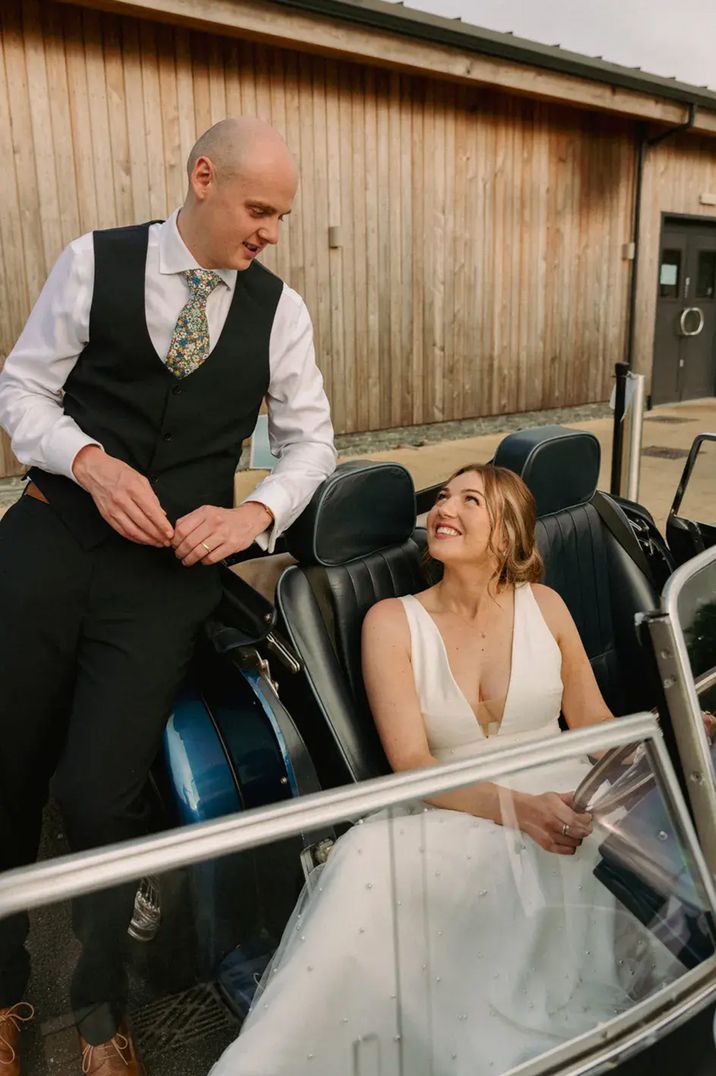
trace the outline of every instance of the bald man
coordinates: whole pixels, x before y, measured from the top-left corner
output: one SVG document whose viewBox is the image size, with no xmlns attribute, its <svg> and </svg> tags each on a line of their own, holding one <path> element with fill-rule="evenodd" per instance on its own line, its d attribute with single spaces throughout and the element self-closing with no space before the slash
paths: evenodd
<svg viewBox="0 0 716 1076">
<path fill-rule="evenodd" d="M 0 422 L 11 436 L 14 453 L 31 468 L 25 493 L 0 522 L 0 870 L 33 862 L 37 854 L 42 812 L 51 778 L 73 851 L 137 836 L 145 827 L 142 793 L 175 692 L 183 677 L 200 627 L 220 599 L 219 561 L 257 542 L 269 550 L 336 464 L 329 410 L 314 356 L 310 318 L 300 297 L 257 261 L 266 244 L 275 244 L 295 198 L 297 166 L 279 135 L 257 119 L 219 122 L 199 139 L 189 156 L 187 201 L 167 221 L 87 234 L 71 243 L 60 256 L 0 377 Z M 124 1020 L 127 986 L 123 960 L 133 893 L 125 886 L 77 902 L 72 919 L 83 949 L 71 984 L 85 1074 L 134 1076 L 140 1069 Z M 18 1031 L 29 970 L 26 916 L 0 922 L 0 1072 L 19 1075 Z M 264 398 L 276 468 L 239 507 L 233 506 L 233 480 L 243 440 L 251 434 Z"/>
</svg>

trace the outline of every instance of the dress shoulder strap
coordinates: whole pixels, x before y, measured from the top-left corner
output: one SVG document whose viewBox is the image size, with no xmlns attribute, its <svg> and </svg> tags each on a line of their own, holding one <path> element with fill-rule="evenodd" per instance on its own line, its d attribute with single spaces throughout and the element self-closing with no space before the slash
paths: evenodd
<svg viewBox="0 0 716 1076">
<path fill-rule="evenodd" d="M 437 663 L 435 659 L 435 649 L 437 628 L 432 622 L 430 616 L 414 595 L 406 595 L 399 598 L 404 608 L 409 629 L 411 645 L 411 660 L 418 696 L 423 699 L 430 688 L 430 678 L 435 675 Z"/>
<path fill-rule="evenodd" d="M 514 647 L 529 649 L 533 656 L 540 651 L 545 654 L 559 653 L 559 647 L 550 629 L 545 620 L 540 607 L 530 583 L 522 583 L 515 588 L 515 614 Z"/>
</svg>

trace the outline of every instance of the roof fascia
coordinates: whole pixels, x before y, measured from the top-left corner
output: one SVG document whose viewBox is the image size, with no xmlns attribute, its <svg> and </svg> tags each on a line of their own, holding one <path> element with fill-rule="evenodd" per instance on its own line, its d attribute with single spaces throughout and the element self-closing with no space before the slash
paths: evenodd
<svg viewBox="0 0 716 1076">
<path fill-rule="evenodd" d="M 349 3 L 345 0 L 53 0 L 57 2 L 98 9 L 256 41 L 398 70 L 411 74 L 491 87 L 502 91 L 672 126 L 684 123 L 691 104 L 701 104 L 692 98 L 661 94 L 642 85 L 639 90 L 621 86 L 578 73 L 551 69 L 528 60 L 488 53 L 475 39 L 471 48 L 461 41 L 438 41 L 431 27 L 436 17 L 412 18 L 422 13 L 409 12 L 410 20 L 398 24 L 403 30 L 369 21 L 378 17 L 387 21 L 395 5 L 373 0 Z M 692 132 L 716 136 L 716 99 L 708 107 L 699 106 Z M 406 31 L 408 24 L 422 27 L 420 36 Z M 672 91 L 681 85 L 663 80 Z"/>
<path fill-rule="evenodd" d="M 716 110 L 716 92 L 706 87 L 698 87 L 633 68 L 566 50 L 558 45 L 551 46 L 463 22 L 461 18 L 451 19 L 379 0 L 272 0 L 279 5 L 393 31 L 416 39 L 451 45 L 455 47 L 622 87 Z"/>
</svg>

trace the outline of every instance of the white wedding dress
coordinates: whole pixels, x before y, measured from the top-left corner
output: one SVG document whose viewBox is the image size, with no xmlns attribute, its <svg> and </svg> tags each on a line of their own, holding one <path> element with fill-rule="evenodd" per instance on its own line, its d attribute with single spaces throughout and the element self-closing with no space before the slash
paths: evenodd
<svg viewBox="0 0 716 1076">
<path fill-rule="evenodd" d="M 672 959 L 593 877 L 599 837 L 595 834 L 570 857 L 548 853 L 518 831 L 458 812 L 427 807 L 421 803 L 370 816 L 338 840 L 317 883 L 299 902 L 241 1032 L 210 1072 L 217 1076 L 496 1076 L 627 1008 L 671 971 Z M 498 740 L 507 745 L 558 733 L 562 691 L 560 651 L 543 618 L 529 584 L 516 588 L 511 673 Z M 441 761 L 474 756 L 488 743 L 450 670 L 445 645 L 433 619 L 414 597 L 401 598 L 410 627 L 413 669 L 431 751 Z M 519 773 L 499 785 L 528 792 L 573 791 L 590 765 L 585 759 Z M 647 945 L 652 952 L 653 985 L 643 982 L 644 958 L 637 965 L 619 955 Z"/>
</svg>

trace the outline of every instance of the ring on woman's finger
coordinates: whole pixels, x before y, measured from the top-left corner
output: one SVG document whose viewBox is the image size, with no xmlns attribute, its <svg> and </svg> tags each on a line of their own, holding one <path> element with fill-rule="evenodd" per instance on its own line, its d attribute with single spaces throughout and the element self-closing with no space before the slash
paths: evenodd
<svg viewBox="0 0 716 1076">
<path fill-rule="evenodd" d="M 564 837 L 569 835 L 570 831 L 570 827 L 567 823 L 563 823 L 561 829 L 561 835 Z"/>
<path fill-rule="evenodd" d="M 211 553 L 211 550 L 209 546 L 203 541 L 200 543 L 205 549 L 208 553 Z"/>
</svg>

